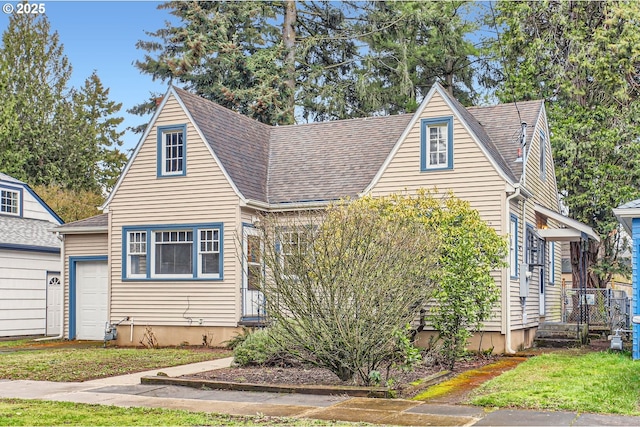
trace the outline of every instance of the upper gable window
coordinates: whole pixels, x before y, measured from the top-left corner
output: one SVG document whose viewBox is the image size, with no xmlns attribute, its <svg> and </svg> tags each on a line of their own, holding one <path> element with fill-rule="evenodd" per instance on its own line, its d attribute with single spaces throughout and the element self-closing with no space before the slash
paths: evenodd
<svg viewBox="0 0 640 427">
<path fill-rule="evenodd" d="M 0 214 L 6 214 L 19 216 L 21 213 L 21 191 L 17 190 L 9 189 L 0 189 Z"/>
<path fill-rule="evenodd" d="M 546 154 L 547 148 L 546 137 L 545 133 L 541 131 L 540 134 L 540 180 L 546 180 Z"/>
<path fill-rule="evenodd" d="M 441 117 L 443 118 L 425 119 L 421 119 L 421 171 L 449 169 L 453 169 L 453 117 Z"/>
<path fill-rule="evenodd" d="M 186 174 L 186 125 L 179 125 L 177 126 L 170 126 L 158 127 L 158 176 L 182 176 Z"/>
</svg>

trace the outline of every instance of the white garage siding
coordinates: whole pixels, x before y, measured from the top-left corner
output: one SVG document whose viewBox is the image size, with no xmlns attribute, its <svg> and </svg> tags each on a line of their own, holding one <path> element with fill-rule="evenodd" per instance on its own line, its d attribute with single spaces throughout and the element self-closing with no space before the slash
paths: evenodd
<svg viewBox="0 0 640 427">
<path fill-rule="evenodd" d="M 0 336 L 42 335 L 46 333 L 47 282 L 47 271 L 60 271 L 60 257 L 58 253 L 51 253 L 30 251 L 8 250 L 0 249 Z"/>
</svg>

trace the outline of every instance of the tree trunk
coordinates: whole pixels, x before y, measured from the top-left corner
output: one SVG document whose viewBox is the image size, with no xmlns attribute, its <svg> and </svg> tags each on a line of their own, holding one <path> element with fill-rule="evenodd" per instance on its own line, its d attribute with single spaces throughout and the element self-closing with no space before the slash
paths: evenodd
<svg viewBox="0 0 640 427">
<path fill-rule="evenodd" d="M 294 123 L 295 90 L 296 86 L 295 64 L 296 54 L 295 49 L 296 45 L 295 36 L 295 24 L 297 20 L 297 12 L 295 0 L 285 0 L 285 15 L 283 25 L 283 42 L 286 54 L 285 58 L 287 75 L 285 84 L 289 91 L 288 98 L 288 104 L 286 110 L 287 117 L 286 121 L 290 123 Z"/>
<path fill-rule="evenodd" d="M 586 257 L 586 273 L 584 277 L 585 282 L 584 286 L 587 288 L 606 288 L 606 281 L 600 281 L 597 275 L 592 271 L 592 267 L 598 262 L 599 243 L 594 241 L 589 240 L 586 246 L 586 252 L 582 255 L 583 245 L 579 242 L 570 242 L 570 255 L 572 270 L 572 288 L 581 288 L 581 270 L 585 265 L 583 257 Z"/>
</svg>

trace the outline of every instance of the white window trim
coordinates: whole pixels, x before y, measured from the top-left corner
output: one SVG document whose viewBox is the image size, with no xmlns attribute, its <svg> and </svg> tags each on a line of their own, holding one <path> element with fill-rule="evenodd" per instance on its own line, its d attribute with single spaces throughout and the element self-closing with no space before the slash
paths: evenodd
<svg viewBox="0 0 640 427">
<path fill-rule="evenodd" d="M 3 211 L 1 208 L 2 205 L 0 203 L 0 214 L 6 215 L 17 216 L 21 216 L 21 207 L 22 203 L 21 196 L 22 196 L 21 191 L 17 189 L 8 188 L 0 188 L 0 198 L 2 198 L 2 192 L 15 195 L 15 200 L 12 196 L 11 199 L 15 201 L 15 208 L 16 212 Z M 9 199 L 8 194 L 4 199 Z M 13 204 L 11 207 L 13 208 Z"/>
<path fill-rule="evenodd" d="M 519 265 L 518 260 L 519 256 L 518 233 L 518 218 L 510 214 L 510 264 L 510 278 L 519 278 Z"/>
<path fill-rule="evenodd" d="M 150 251 L 151 255 L 150 276 L 151 278 L 176 279 L 181 279 L 194 278 L 193 273 L 189 274 L 170 274 L 156 273 L 155 271 L 157 251 L 156 250 L 157 244 L 163 244 L 163 242 L 157 242 L 156 237 L 157 233 L 172 232 L 187 232 L 192 230 L 178 229 L 164 229 L 160 230 L 153 230 L 151 233 L 151 246 Z M 186 241 L 167 242 L 171 243 L 181 244 L 185 245 L 190 244 L 191 254 L 192 258 L 191 265 L 191 269 L 193 272 L 193 247 L 194 244 L 193 233 L 191 241 Z"/>
<path fill-rule="evenodd" d="M 203 270 L 202 254 L 218 254 L 219 257 L 221 257 L 220 250 L 220 229 L 216 228 L 199 228 L 197 231 L 198 235 L 196 240 L 197 250 L 197 265 L 198 277 L 205 278 L 219 278 L 221 273 L 204 273 Z M 202 244 L 201 233 L 204 231 L 212 231 L 212 243 L 213 245 L 217 244 L 218 250 L 213 249 L 210 251 L 202 251 Z M 217 234 L 217 239 L 215 238 L 215 234 Z"/>
<path fill-rule="evenodd" d="M 447 116 L 449 117 L 428 118 L 421 119 L 420 150 L 420 168 L 421 172 L 438 171 L 452 170 L 454 158 L 453 147 L 454 142 L 453 127 L 453 116 Z M 434 164 L 431 163 L 430 130 L 434 128 L 440 129 L 445 139 L 446 153 L 446 160 L 443 164 L 438 159 L 438 163 Z"/>
<path fill-rule="evenodd" d="M 126 243 L 127 247 L 126 253 L 127 259 L 127 269 L 128 267 L 127 276 L 129 278 L 146 278 L 149 260 L 148 257 L 148 236 L 146 231 L 134 231 L 127 231 L 127 239 Z M 141 255 L 144 253 L 140 252 L 132 252 L 130 249 L 132 243 L 138 243 L 131 241 L 131 234 L 144 234 L 145 240 L 145 250 L 144 254 L 147 258 L 147 268 L 144 273 L 135 274 L 131 272 L 132 256 Z"/>
<path fill-rule="evenodd" d="M 157 146 L 157 177 L 173 177 L 186 175 L 187 159 L 187 144 L 186 125 L 176 125 L 172 126 L 161 126 L 157 128 L 158 137 Z M 181 170 L 175 171 L 168 171 L 166 167 L 167 156 L 166 155 L 166 136 L 172 134 L 182 134 L 182 153 L 181 162 L 182 166 Z"/>
<path fill-rule="evenodd" d="M 427 125 L 426 130 L 427 133 L 426 150 L 427 167 L 430 169 L 440 169 L 448 167 L 448 158 L 450 154 L 448 148 L 449 143 L 448 138 L 448 125 L 444 123 L 442 124 Z M 437 129 L 438 139 L 444 138 L 444 151 L 438 150 L 434 153 L 431 147 L 431 129 Z M 437 162 L 433 164 L 431 160 L 432 154 L 436 154 L 437 158 Z M 440 154 L 444 154 L 445 156 L 444 162 L 440 162 Z M 439 145 L 439 140 L 435 142 Z"/>
</svg>

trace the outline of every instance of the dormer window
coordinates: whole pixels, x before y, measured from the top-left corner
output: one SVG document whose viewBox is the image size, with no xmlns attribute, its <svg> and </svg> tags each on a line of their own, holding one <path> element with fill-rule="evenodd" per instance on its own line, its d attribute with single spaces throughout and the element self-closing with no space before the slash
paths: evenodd
<svg viewBox="0 0 640 427">
<path fill-rule="evenodd" d="M 179 125 L 177 126 L 168 126 L 158 127 L 158 177 L 175 176 L 182 176 L 186 174 L 186 125 Z"/>
<path fill-rule="evenodd" d="M 0 214 L 20 215 L 20 209 L 21 195 L 20 191 L 16 190 L 4 189 L 0 189 Z"/>
<path fill-rule="evenodd" d="M 421 171 L 425 171 L 449 169 L 453 169 L 453 117 L 442 117 L 444 118 L 422 119 L 421 124 Z"/>
</svg>

